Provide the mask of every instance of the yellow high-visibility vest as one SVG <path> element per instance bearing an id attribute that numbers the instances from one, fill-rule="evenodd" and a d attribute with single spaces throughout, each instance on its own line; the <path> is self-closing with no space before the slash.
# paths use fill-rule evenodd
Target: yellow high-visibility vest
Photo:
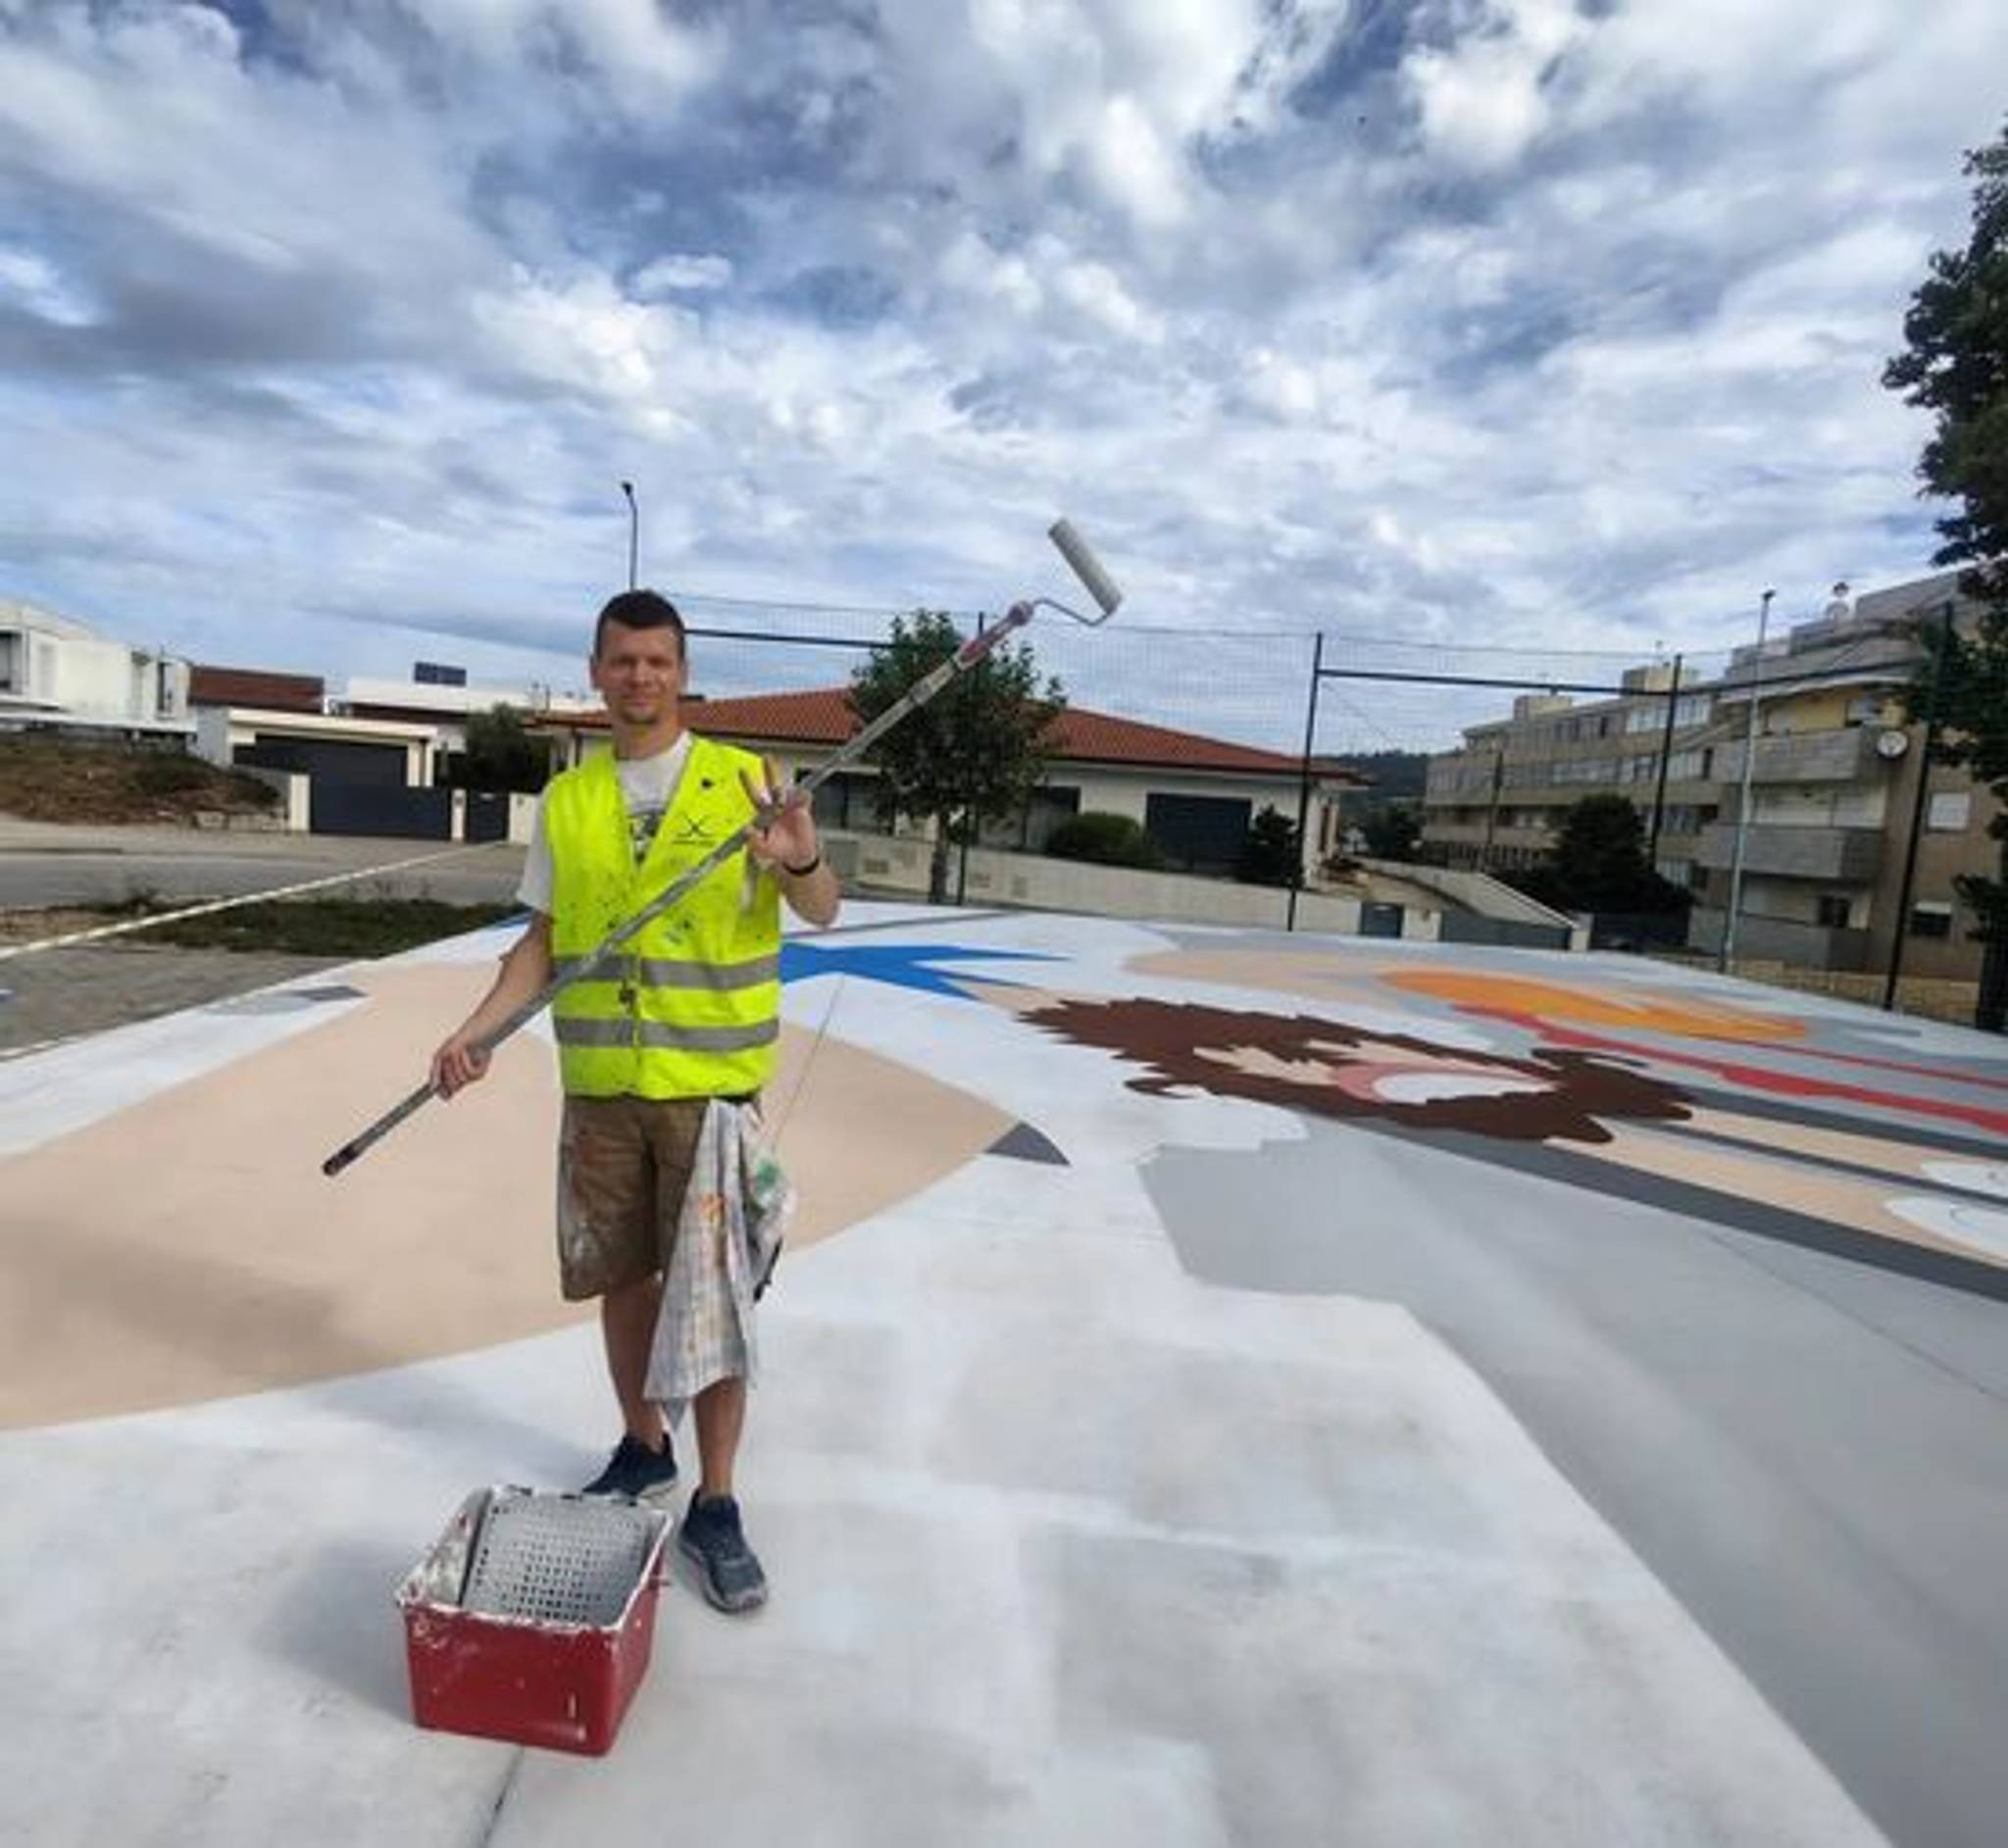
<path id="1" fill-rule="evenodd" d="M 574 1096 L 665 1098 L 751 1093 L 771 1079 L 779 1032 L 779 894 L 775 877 L 759 875 L 746 905 L 744 849 L 728 858 L 678 904 L 628 941 L 608 974 L 563 988 L 551 1007 L 564 1089 Z M 603 752 L 554 778 L 545 791 L 544 818 L 554 870 L 552 946 L 559 973 L 582 959 L 754 814 L 738 773 L 762 779 L 760 760 L 746 752 L 693 735 L 681 778 L 645 858 L 636 866 L 614 758 Z"/>

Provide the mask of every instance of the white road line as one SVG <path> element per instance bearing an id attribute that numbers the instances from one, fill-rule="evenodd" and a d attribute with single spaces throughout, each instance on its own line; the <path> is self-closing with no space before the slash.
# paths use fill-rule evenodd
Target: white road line
<path id="1" fill-rule="evenodd" d="M 395 873 L 472 852 L 490 843 L 469 844 L 393 863 L 358 869 L 321 878 L 186 907 L 164 913 L 0 948 L 0 962 L 40 951 L 58 948 L 149 928 L 165 924 L 255 903 L 291 896 L 364 878 Z"/>

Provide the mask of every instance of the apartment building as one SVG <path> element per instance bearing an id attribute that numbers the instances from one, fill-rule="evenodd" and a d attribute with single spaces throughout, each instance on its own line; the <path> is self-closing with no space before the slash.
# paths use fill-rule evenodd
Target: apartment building
<path id="1" fill-rule="evenodd" d="M 1730 902 L 1745 735 L 1754 697 L 1757 714 L 1736 954 L 1838 971 L 1884 970 L 1900 931 L 1907 975 L 1977 979 L 1983 955 L 1953 882 L 1961 874 L 1992 874 L 1999 865 L 1999 846 L 1987 834 L 1996 803 L 1963 772 L 1924 763 L 1924 726 L 1906 722 L 1898 695 L 1920 659 L 1916 624 L 1945 619 L 1970 629 L 1981 611 L 1957 593 L 1957 574 L 1945 574 L 1863 596 L 1758 648 L 1737 649 L 1716 691 L 1718 711 L 1732 735 L 1715 756 L 1725 791 L 1721 814 L 1702 838 L 1695 862 L 1706 877 L 1690 921 L 1690 944 L 1712 952 L 1722 945 Z M 1914 818 L 1918 840 L 1908 906 L 1899 912 Z"/>
<path id="2" fill-rule="evenodd" d="M 1431 758 L 1426 786 L 1423 841 L 1442 850 L 1450 866 L 1503 872 L 1534 866 L 1550 851 L 1567 810 L 1584 795 L 1614 791 L 1630 796 L 1650 826 L 1657 810 L 1656 858 L 1667 876 L 1688 884 L 1703 836 L 1720 813 L 1713 755 L 1721 734 L 1712 690 L 1689 679 L 1676 688 L 1672 664 L 1654 664 L 1626 672 L 1619 695 L 1585 700 L 1570 694 L 1530 694 L 1515 698 L 1509 718 L 1467 728 L 1462 749 Z"/>
<path id="3" fill-rule="evenodd" d="M 1688 941 L 1701 950 L 1719 949 L 1726 928 L 1751 700 L 1757 711 L 1736 955 L 1844 972 L 1885 968 L 1900 929 L 1907 974 L 1976 979 L 1983 955 L 1953 885 L 1959 874 L 1993 874 L 2000 853 L 1987 828 L 1996 805 L 1962 773 L 1933 765 L 1924 792 L 1911 897 L 1903 906 L 1905 857 L 1920 800 L 1924 727 L 1905 723 L 1898 696 L 1919 659 L 1914 627 L 1952 607 L 1955 622 L 1970 627 L 1980 612 L 1959 596 L 1953 573 L 1829 604 L 1823 615 L 1733 653 L 1725 673 L 1707 683 L 1673 689 L 1670 669 L 1646 668 L 1625 676 L 1623 696 L 1586 702 L 1547 694 L 1517 699 L 1511 718 L 1468 729 L 1462 748 L 1431 760 L 1422 835 L 1456 863 L 1508 872 L 1536 861 L 1551 845 L 1563 812 L 1583 794 L 1627 794 L 1649 822 L 1659 806 L 1655 860 L 1661 874 L 1695 893 Z"/>

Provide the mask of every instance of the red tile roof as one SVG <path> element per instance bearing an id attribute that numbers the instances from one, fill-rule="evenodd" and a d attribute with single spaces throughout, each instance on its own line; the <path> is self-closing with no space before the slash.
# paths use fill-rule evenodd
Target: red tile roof
<path id="1" fill-rule="evenodd" d="M 321 713 L 326 685 L 320 677 L 267 671 L 196 664 L 190 668 L 189 704 L 196 706 L 240 706 L 271 710 Z"/>
<path id="2" fill-rule="evenodd" d="M 1058 717 L 1053 757 L 1063 761 L 1295 778 L 1301 768 L 1297 757 L 1069 706 Z M 685 722 L 696 732 L 753 743 L 841 745 L 858 728 L 844 687 L 828 687 L 808 691 L 688 701 Z M 1342 780 L 1352 773 L 1318 767 L 1327 780 Z M 576 724 L 580 722 L 552 720 L 544 723 Z"/>

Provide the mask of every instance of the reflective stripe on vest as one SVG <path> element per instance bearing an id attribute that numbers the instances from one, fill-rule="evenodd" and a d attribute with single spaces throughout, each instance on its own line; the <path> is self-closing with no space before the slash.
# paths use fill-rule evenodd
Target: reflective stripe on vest
<path id="1" fill-rule="evenodd" d="M 624 951 L 619 961 L 609 963 L 603 972 L 585 979 L 663 989 L 698 989 L 714 992 L 730 992 L 779 980 L 780 961 L 778 955 L 764 956 L 728 965 L 715 965 L 678 959 L 628 956 Z M 563 976 L 586 964 L 588 957 L 556 958 L 555 973 Z"/>
<path id="2" fill-rule="evenodd" d="M 698 1027 L 677 1026 L 642 1018 L 581 1019 L 560 1017 L 552 1022 L 555 1038 L 564 1046 L 626 1048 L 632 1046 L 653 1050 L 722 1053 L 750 1051 L 776 1043 L 779 1034 L 779 1021 L 772 1019 L 744 1026 Z"/>

